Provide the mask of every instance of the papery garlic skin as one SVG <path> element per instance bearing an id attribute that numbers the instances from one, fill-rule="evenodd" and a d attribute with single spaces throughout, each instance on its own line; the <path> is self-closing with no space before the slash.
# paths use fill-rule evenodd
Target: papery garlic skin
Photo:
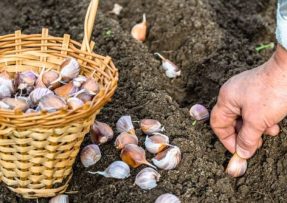
<path id="1" fill-rule="evenodd" d="M 160 152 L 166 148 L 168 145 L 169 147 L 169 139 L 166 135 L 159 133 L 155 133 L 154 135 L 150 136 L 146 136 L 145 143 L 145 148 L 146 148 L 148 152 L 155 154 L 159 153 Z"/>
<path id="2" fill-rule="evenodd" d="M 154 133 L 161 132 L 164 130 L 164 127 L 162 127 L 161 123 L 158 121 L 154 119 L 142 119 L 139 124 L 141 129 L 145 134 L 150 135 Z"/>
<path id="3" fill-rule="evenodd" d="M 69 200 L 68 195 L 66 195 L 60 194 L 62 195 L 58 195 L 54 197 L 49 200 L 49 203 L 69 203 Z"/>
<path id="4" fill-rule="evenodd" d="M 138 145 L 138 137 L 136 135 L 125 132 L 123 132 L 119 135 L 118 135 L 115 141 L 115 145 L 117 149 L 121 149 L 125 147 L 125 145 L 129 144 L 133 144 Z"/>
<path id="5" fill-rule="evenodd" d="M 60 76 L 62 81 L 64 82 L 68 82 L 73 79 L 77 77 L 78 77 L 80 70 L 80 66 L 76 59 L 71 57 L 68 58 L 67 57 L 61 65 L 61 69 Z"/>
<path id="6" fill-rule="evenodd" d="M 126 116 L 119 117 L 121 118 L 117 121 L 116 126 L 117 130 L 119 133 L 126 132 L 130 133 L 131 134 L 135 134 L 135 132 L 134 127 L 132 123 L 131 116 L 126 115 Z"/>
<path id="7" fill-rule="evenodd" d="M 171 170 L 175 168 L 176 168 L 179 163 L 181 159 L 181 152 L 179 148 L 175 146 L 173 146 L 159 153 L 156 157 L 152 159 L 153 164 L 159 168 L 165 170 Z"/>
<path id="8" fill-rule="evenodd" d="M 101 158 L 101 152 L 98 146 L 99 145 L 94 144 L 90 144 L 83 148 L 81 152 L 80 157 L 82 163 L 86 168 L 93 165 L 98 162 Z"/>
<path id="9" fill-rule="evenodd" d="M 105 169 L 105 171 L 90 172 L 88 173 L 95 174 L 99 174 L 105 177 L 110 178 L 121 179 L 125 179 L 129 177 L 130 175 L 130 169 L 129 167 L 125 162 L 121 161 L 116 161 L 114 162 L 107 167 L 109 168 Z"/>
<path id="10" fill-rule="evenodd" d="M 181 203 L 181 200 L 180 202 L 179 198 L 174 195 L 169 193 L 166 193 L 161 195 L 156 199 L 155 203 Z"/>
<path id="11" fill-rule="evenodd" d="M 242 158 L 235 153 L 231 159 L 230 160 L 226 169 L 226 173 L 233 177 L 239 177 L 245 174 L 245 173 L 247 169 L 247 160 L 243 158 Z"/>
<path id="12" fill-rule="evenodd" d="M 96 120 L 92 126 L 90 133 L 90 137 L 92 142 L 96 144 L 103 144 L 113 139 L 114 135 L 114 133 L 111 127 L 107 124 L 102 122 L 97 121 Z"/>
<path id="13" fill-rule="evenodd" d="M 73 97 L 71 99 L 70 97 L 67 101 L 68 107 L 73 110 L 75 110 L 81 108 L 84 104 L 85 103 L 81 100 L 77 98 Z"/>
<path id="14" fill-rule="evenodd" d="M 138 41 L 143 42 L 145 41 L 147 33 L 147 27 L 146 16 L 147 15 L 143 14 L 143 20 L 142 22 L 137 24 L 132 28 L 131 33 L 132 37 Z"/>
<path id="15" fill-rule="evenodd" d="M 29 98 L 32 103 L 36 105 L 37 104 L 38 104 L 42 97 L 43 97 L 49 94 L 54 94 L 50 89 L 46 88 L 44 88 L 40 87 L 35 89 L 30 93 Z"/>
<path id="16" fill-rule="evenodd" d="M 190 109 L 190 114 L 192 118 L 198 121 L 204 120 L 203 121 L 210 119 L 209 118 L 209 113 L 207 109 L 207 108 L 200 104 L 197 104 L 193 105 Z"/>
<path id="17" fill-rule="evenodd" d="M 157 182 L 158 182 L 161 176 L 160 175 L 156 170 L 150 167 L 146 168 L 145 168 L 138 173 L 135 179 L 135 184 L 139 186 L 141 189 L 148 190 L 155 188 L 157 186 Z"/>

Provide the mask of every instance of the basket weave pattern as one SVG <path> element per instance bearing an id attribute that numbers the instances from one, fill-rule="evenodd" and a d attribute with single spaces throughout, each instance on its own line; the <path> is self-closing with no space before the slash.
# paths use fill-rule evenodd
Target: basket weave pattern
<path id="1" fill-rule="evenodd" d="M 111 98 L 114 93 L 117 86 L 118 76 L 118 72 L 112 62 L 110 57 L 105 57 L 83 50 L 81 44 L 75 41 L 71 40 L 69 35 L 65 34 L 64 37 L 54 37 L 48 35 L 48 29 L 43 29 L 41 34 L 23 35 L 20 31 L 16 31 L 15 34 L 0 36 L 0 71 L 5 70 L 12 74 L 26 70 L 32 70 L 39 74 L 43 67 L 60 72 L 60 65 L 66 57 L 70 56 L 77 59 L 81 67 L 81 74 L 88 77 L 93 77 L 101 85 L 101 89 L 99 93 L 93 100 L 91 105 L 86 104 L 80 109 L 73 111 L 65 109 L 52 113 L 44 112 L 32 113 L 28 115 L 21 112 L 0 109 L 0 173 L 2 181 L 7 184 L 10 189 L 26 198 L 49 197 L 65 191 L 72 173 L 72 167 L 84 137 L 88 133 L 96 115 L 100 110 Z M 94 43 L 91 41 L 89 49 L 93 49 Z"/>

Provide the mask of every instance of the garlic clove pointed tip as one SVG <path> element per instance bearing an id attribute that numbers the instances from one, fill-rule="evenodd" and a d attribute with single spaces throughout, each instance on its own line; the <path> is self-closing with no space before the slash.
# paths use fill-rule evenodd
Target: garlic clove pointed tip
<path id="1" fill-rule="evenodd" d="M 157 52 L 153 54 L 157 56 L 162 60 L 165 61 L 166 59 L 166 58 L 162 56 L 162 55 Z"/>

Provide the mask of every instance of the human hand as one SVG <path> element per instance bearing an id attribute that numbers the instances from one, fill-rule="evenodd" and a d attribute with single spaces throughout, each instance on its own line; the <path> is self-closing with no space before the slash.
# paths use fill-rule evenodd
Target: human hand
<path id="1" fill-rule="evenodd" d="M 211 126 L 215 133 L 226 148 L 232 153 L 236 153 L 241 157 L 247 159 L 251 157 L 262 142 L 262 138 L 261 137 L 263 133 L 273 136 L 277 135 L 280 130 L 278 124 L 287 114 L 287 51 L 279 45 L 271 58 L 264 64 L 258 67 L 239 74 L 231 78 L 221 87 L 217 102 L 211 113 Z M 236 130 L 236 126 L 240 117 L 242 118 L 242 127 L 237 134 Z"/>

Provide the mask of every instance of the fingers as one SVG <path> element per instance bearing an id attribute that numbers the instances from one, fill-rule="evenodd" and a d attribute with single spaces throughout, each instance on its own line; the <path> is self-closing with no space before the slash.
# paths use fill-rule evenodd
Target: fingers
<path id="1" fill-rule="evenodd" d="M 280 129 L 279 125 L 276 124 L 266 129 L 264 133 L 265 134 L 272 136 L 277 136 L 279 134 L 280 130 Z"/>
<path id="2" fill-rule="evenodd" d="M 227 150 L 231 152 L 231 153 L 235 153 L 236 134 L 235 129 L 235 124 L 237 116 L 236 114 L 231 111 L 227 108 L 223 106 L 216 104 L 213 109 L 211 113 L 211 119 L 210 117 L 211 126 L 213 130 Z"/>
<path id="3" fill-rule="evenodd" d="M 242 127 L 237 137 L 236 147 L 236 151 L 239 156 L 246 159 L 250 158 L 255 152 L 260 144 L 260 140 L 263 133 L 263 130 L 260 130 L 253 125 L 248 122 L 244 122 Z"/>

